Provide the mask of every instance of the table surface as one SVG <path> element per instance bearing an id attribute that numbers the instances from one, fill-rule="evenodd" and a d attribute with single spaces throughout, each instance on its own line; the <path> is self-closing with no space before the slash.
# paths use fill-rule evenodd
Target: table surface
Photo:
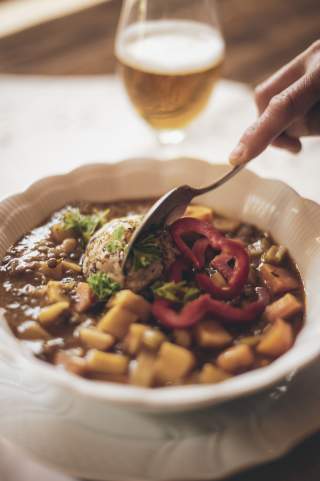
<path id="1" fill-rule="evenodd" d="M 263 0 L 259 2 L 255 0 L 220 0 L 220 6 L 223 26 L 227 41 L 228 53 L 225 69 L 225 76 L 252 84 L 257 83 L 319 36 L 320 4 L 319 0 L 289 0 L 285 1 L 273 0 Z M 119 0 L 111 0 L 98 6 L 4 38 L 0 42 L 0 73 L 39 74 L 51 75 L 68 74 L 76 75 L 110 73 L 114 71 L 113 38 L 120 5 Z M 249 471 L 228 479 L 228 481 L 301 481 L 320 481 L 320 434 L 316 434 L 279 461 Z M 3 481 L 19 480 L 29 481 L 27 471 L 20 473 L 12 471 L 13 459 L 8 449 Z M 41 476 L 43 481 L 59 481 L 55 476 L 44 470 Z M 28 467 L 31 481 L 34 467 L 31 463 Z"/>
<path id="2" fill-rule="evenodd" d="M 256 84 L 319 37 L 320 0 L 218 0 L 222 25 L 227 43 L 227 57 L 224 69 L 224 76 L 239 81 Z M 110 73 L 114 70 L 115 60 L 113 54 L 113 40 L 121 4 L 120 0 L 110 0 L 97 6 L 69 15 L 7 37 L 0 40 L 0 73 L 15 73 L 52 75 L 63 74 L 89 74 Z M 197 9 L 195 0 L 184 0 L 184 5 L 189 2 L 192 7 Z M 174 3 L 178 0 L 170 0 Z"/>

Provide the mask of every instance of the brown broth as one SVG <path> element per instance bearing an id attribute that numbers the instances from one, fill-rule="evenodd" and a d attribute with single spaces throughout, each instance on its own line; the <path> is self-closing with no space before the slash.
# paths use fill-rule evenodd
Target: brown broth
<path id="1" fill-rule="evenodd" d="M 51 258 L 59 262 L 63 259 L 80 264 L 85 246 L 81 240 L 77 238 L 77 247 L 68 254 L 59 251 L 59 245 L 52 239 L 51 226 L 60 222 L 67 206 L 51 216 L 45 223 L 28 233 L 9 249 L 1 261 L 0 272 L 0 305 L 4 310 L 6 319 L 14 335 L 26 343 L 38 358 L 50 363 L 55 363 L 57 352 L 66 352 L 84 360 L 88 350 L 77 334 L 81 325 L 95 326 L 105 310 L 105 303 L 97 303 L 86 312 L 75 312 L 72 307 L 76 295 L 74 286 L 68 293 L 71 304 L 71 310 L 59 318 L 59 321 L 46 328 L 51 340 L 26 340 L 21 332 L 21 326 L 27 321 L 37 321 L 40 309 L 48 304 L 46 297 L 40 295 L 42 286 L 46 286 L 49 278 L 39 270 L 40 263 L 45 263 Z M 152 205 L 152 200 L 121 201 L 113 204 L 90 204 L 78 203 L 72 205 L 80 208 L 82 213 L 89 214 L 95 210 L 110 209 L 109 220 L 131 214 L 143 213 Z M 191 350 L 196 358 L 196 362 L 192 372 L 178 383 L 189 383 L 196 382 L 196 375 L 205 362 L 213 362 L 224 349 L 205 349 L 196 344 L 193 330 L 189 329 L 192 339 Z M 226 328 L 233 338 L 232 345 L 237 344 L 242 337 L 262 336 L 268 323 L 261 317 L 251 324 L 240 326 L 227 326 Z M 235 231 L 226 235 L 239 238 L 247 245 L 253 243 L 264 238 L 271 245 L 275 243 L 270 236 L 251 225 L 241 223 Z M 299 287 L 291 292 L 304 304 L 304 296 L 303 285 L 296 266 L 288 254 L 281 267 L 289 271 L 299 282 Z M 261 261 L 261 256 L 256 256 L 251 263 L 256 276 L 255 284 L 246 286 L 246 292 L 238 299 L 233 300 L 234 305 L 238 305 L 246 298 L 250 302 L 252 286 L 263 285 L 257 268 Z M 130 382 L 128 373 L 115 375 L 86 371 L 82 375 L 89 378 L 119 382 Z M 83 274 L 66 270 L 59 281 L 63 283 L 77 283 L 86 281 Z M 147 323 L 164 333 L 169 342 L 175 343 L 173 333 L 168 329 L 162 327 L 152 316 Z M 295 338 L 303 325 L 303 312 L 289 319 Z M 251 369 L 270 363 L 273 359 L 255 353 L 255 362 Z M 121 340 L 115 343 L 107 352 L 128 355 Z M 273 296 L 271 301 L 275 300 L 280 296 Z M 135 359 L 134 355 L 130 357 L 131 363 Z M 39 288 L 39 296 L 34 294 Z"/>

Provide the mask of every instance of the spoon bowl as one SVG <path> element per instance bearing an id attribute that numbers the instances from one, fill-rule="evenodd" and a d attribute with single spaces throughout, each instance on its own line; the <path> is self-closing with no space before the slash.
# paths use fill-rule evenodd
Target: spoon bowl
<path id="1" fill-rule="evenodd" d="M 123 273 L 126 274 L 130 257 L 137 242 L 142 238 L 146 236 L 151 229 L 165 225 L 170 225 L 182 215 L 187 207 L 194 198 L 210 191 L 214 190 L 225 183 L 243 169 L 244 164 L 235 167 L 207 187 L 199 188 L 194 188 L 188 185 L 183 185 L 173 189 L 165 194 L 158 200 L 152 206 L 144 217 L 143 221 L 135 231 L 130 240 L 122 266 Z"/>

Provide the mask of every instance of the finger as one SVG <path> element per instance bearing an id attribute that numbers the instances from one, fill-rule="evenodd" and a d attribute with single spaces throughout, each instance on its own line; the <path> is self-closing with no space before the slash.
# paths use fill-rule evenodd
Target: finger
<path id="1" fill-rule="evenodd" d="M 230 155 L 230 162 L 234 165 L 247 162 L 258 155 L 276 138 L 282 133 L 297 119 L 305 115 L 314 105 L 320 98 L 320 84 L 319 80 L 320 72 L 320 66 L 312 72 L 305 75 L 284 91 L 272 98 L 264 112 L 256 122 L 243 134 L 238 145 Z"/>
<path id="2" fill-rule="evenodd" d="M 320 101 L 303 117 L 294 122 L 286 131 L 287 134 L 291 136 L 298 137 L 320 135 Z"/>
<path id="3" fill-rule="evenodd" d="M 306 52 L 304 52 L 284 66 L 265 81 L 256 87 L 255 92 L 255 100 L 260 114 L 263 112 L 269 103 L 272 97 L 284 90 L 290 85 L 298 80 L 305 72 L 305 58 Z"/>
<path id="4" fill-rule="evenodd" d="M 295 154 L 300 152 L 302 148 L 302 145 L 299 139 L 295 137 L 292 137 L 285 133 L 283 133 L 272 142 L 272 145 L 276 147 L 290 151 L 290 152 Z"/>

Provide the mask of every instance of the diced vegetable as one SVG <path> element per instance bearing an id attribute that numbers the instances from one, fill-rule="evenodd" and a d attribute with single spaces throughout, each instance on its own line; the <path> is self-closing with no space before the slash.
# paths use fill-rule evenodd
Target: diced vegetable
<path id="1" fill-rule="evenodd" d="M 290 349 L 293 345 L 294 337 L 292 327 L 282 319 L 278 318 L 274 323 L 264 335 L 261 341 L 258 345 L 256 349 L 258 353 L 275 358 L 280 356 Z"/>
<path id="2" fill-rule="evenodd" d="M 79 282 L 76 289 L 76 301 L 74 307 L 75 311 L 80 313 L 84 312 L 90 308 L 94 302 L 94 294 L 91 288 L 88 283 L 84 282 Z"/>
<path id="3" fill-rule="evenodd" d="M 111 240 L 107 243 L 105 247 L 108 252 L 112 254 L 114 254 L 120 252 L 120 251 L 125 249 L 126 244 L 125 237 L 125 231 L 124 226 L 120 224 L 119 226 L 114 229 L 111 236 Z"/>
<path id="4" fill-rule="evenodd" d="M 78 235 L 81 235 L 84 241 L 87 242 L 91 239 L 90 238 L 98 228 L 102 226 L 108 219 L 109 213 L 109 209 L 91 214 L 86 215 L 81 213 L 78 208 L 69 208 L 64 214 L 63 219 L 62 228 L 69 232 L 74 232 Z"/>
<path id="5" fill-rule="evenodd" d="M 102 317 L 98 324 L 98 329 L 103 332 L 109 333 L 119 339 L 121 339 L 127 334 L 130 325 L 138 320 L 138 316 L 135 314 L 123 308 L 118 306 L 114 306 Z"/>
<path id="6" fill-rule="evenodd" d="M 58 262 L 55 267 L 49 267 L 48 263 L 46 262 L 41 262 L 40 265 L 39 270 L 48 278 L 54 279 L 57 280 L 61 280 L 64 274 L 64 270 L 63 266 L 61 262 Z"/>
<path id="7" fill-rule="evenodd" d="M 148 320 L 151 313 L 151 304 L 145 300 L 142 296 L 136 294 L 130 290 L 126 289 L 120 291 L 113 296 L 108 302 L 108 306 L 112 307 L 117 306 L 121 307 L 130 311 L 137 315 L 140 320 L 144 321 Z"/>
<path id="8" fill-rule="evenodd" d="M 207 320 L 199 323 L 196 327 L 196 338 L 197 342 L 201 347 L 208 348 L 221 348 L 226 346 L 232 342 L 232 337 L 222 326 L 219 322 L 212 320 Z"/>
<path id="9" fill-rule="evenodd" d="M 63 223 L 57 223 L 53 225 L 52 224 L 51 231 L 52 237 L 56 243 L 60 244 L 61 243 L 66 239 L 75 237 L 75 232 L 71 229 L 65 229 Z"/>
<path id="10" fill-rule="evenodd" d="M 180 346 L 177 346 L 168 342 L 164 342 L 161 347 L 155 365 L 155 369 L 157 381 L 161 384 L 176 383 L 182 380 L 192 369 L 195 363 L 194 355 L 188 350 Z"/>
<path id="11" fill-rule="evenodd" d="M 200 290 L 196 287 L 187 285 L 185 281 L 179 282 L 173 282 L 155 283 L 152 289 L 156 297 L 160 298 L 176 303 L 185 304 L 191 300 L 196 299 L 200 294 Z"/>
<path id="12" fill-rule="evenodd" d="M 251 348 L 247 345 L 241 344 L 237 345 L 229 348 L 219 355 L 216 362 L 219 368 L 228 372 L 228 373 L 235 374 L 240 373 L 249 369 L 254 365 L 255 358 Z"/>
<path id="13" fill-rule="evenodd" d="M 47 287 L 47 296 L 49 303 L 53 303 L 62 301 L 66 301 L 67 299 L 65 295 L 63 290 L 63 286 L 60 282 L 52 280 L 48 282 Z"/>
<path id="14" fill-rule="evenodd" d="M 185 329 L 175 329 L 173 332 L 174 337 L 176 344 L 177 344 L 183 347 L 188 348 L 191 346 L 192 342 L 192 336 L 191 332 Z"/>
<path id="15" fill-rule="evenodd" d="M 199 383 L 204 384 L 212 384 L 221 382 L 231 377 L 230 376 L 230 375 L 221 369 L 209 363 L 205 363 L 200 372 L 198 377 Z"/>
<path id="16" fill-rule="evenodd" d="M 227 285 L 227 283 L 225 279 L 219 271 L 214 271 L 210 276 L 212 282 L 216 285 L 220 287 L 223 287 Z"/>
<path id="17" fill-rule="evenodd" d="M 67 254 L 69 254 L 73 252 L 76 249 L 77 245 L 77 240 L 74 238 L 67 238 L 65 239 L 64 239 L 61 245 L 61 250 Z"/>
<path id="18" fill-rule="evenodd" d="M 216 229 L 223 233 L 231 233 L 237 230 L 240 225 L 240 221 L 232 219 L 221 217 L 215 217 L 213 220 L 213 224 Z"/>
<path id="19" fill-rule="evenodd" d="M 259 267 L 259 270 L 262 278 L 268 289 L 275 295 L 287 292 L 299 288 L 299 283 L 295 276 L 287 270 L 283 268 L 274 266 L 266 263 L 262 263 Z"/>
<path id="20" fill-rule="evenodd" d="M 184 217 L 189 217 L 196 218 L 203 221 L 211 223 L 213 220 L 213 213 L 212 209 L 206 206 L 198 205 L 193 205 L 193 204 L 188 206 L 184 214 Z"/>
<path id="21" fill-rule="evenodd" d="M 250 256 L 252 257 L 256 257 L 260 256 L 269 249 L 270 243 L 266 238 L 263 238 L 258 240 L 253 243 L 248 245 L 248 251 Z"/>
<path id="22" fill-rule="evenodd" d="M 93 350 L 88 351 L 86 358 L 86 363 L 89 370 L 109 374 L 123 374 L 128 371 L 129 359 L 128 357 L 121 354 L 106 353 L 95 349 L 91 349 Z"/>
<path id="23" fill-rule="evenodd" d="M 142 387 L 152 387 L 154 383 L 155 373 L 155 367 L 156 357 L 153 353 L 142 351 L 138 356 L 131 369 L 130 370 L 130 380 L 131 384 Z"/>
<path id="24" fill-rule="evenodd" d="M 79 335 L 81 340 L 88 348 L 92 348 L 97 349 L 103 351 L 107 350 L 111 348 L 115 342 L 115 338 L 111 335 L 106 333 L 101 332 L 94 328 L 84 328 L 79 331 Z"/>
<path id="25" fill-rule="evenodd" d="M 70 261 L 62 260 L 61 264 L 65 270 L 70 270 L 76 273 L 81 273 L 82 271 L 82 269 L 80 265 Z"/>
<path id="26" fill-rule="evenodd" d="M 143 345 L 147 348 L 151 350 L 156 351 L 160 348 L 161 344 L 166 340 L 166 336 L 160 331 L 153 328 L 148 328 L 143 334 Z"/>
<path id="27" fill-rule="evenodd" d="M 149 266 L 153 263 L 162 259 L 162 250 L 160 242 L 156 235 L 151 234 L 146 237 L 137 243 L 137 244 L 133 250 L 133 270 L 137 271 L 143 268 L 147 268 Z"/>
<path id="28" fill-rule="evenodd" d="M 142 346 L 143 335 L 146 330 L 150 328 L 146 325 L 134 323 L 129 326 L 129 331 L 124 340 L 123 345 L 125 351 L 132 355 L 137 354 L 141 348 Z"/>
<path id="29" fill-rule="evenodd" d="M 287 254 L 287 248 L 281 245 L 272 245 L 264 255 L 263 257 L 263 261 L 267 263 L 278 265 L 282 263 Z"/>
<path id="30" fill-rule="evenodd" d="M 112 295 L 120 289 L 120 285 L 115 281 L 111 277 L 105 273 L 101 272 L 97 272 L 97 273 L 90 275 L 87 280 L 89 285 L 97 298 L 101 301 L 109 299 Z"/>
<path id="31" fill-rule="evenodd" d="M 262 336 L 260 335 L 257 335 L 253 336 L 249 336 L 240 338 L 237 343 L 240 344 L 244 344 L 249 346 L 252 347 L 256 346 L 261 340 Z"/>
<path id="32" fill-rule="evenodd" d="M 40 310 L 38 317 L 39 322 L 43 325 L 46 326 L 56 322 L 62 314 L 63 314 L 69 309 L 70 305 L 71 304 L 67 301 L 61 301 L 45 307 Z"/>
<path id="33" fill-rule="evenodd" d="M 278 318 L 287 319 L 297 314 L 303 310 L 303 306 L 302 302 L 297 299 L 296 297 L 289 293 L 288 293 L 276 301 L 266 307 L 264 314 L 265 318 L 270 322 L 274 321 Z"/>
<path id="34" fill-rule="evenodd" d="M 47 340 L 51 337 L 49 333 L 35 321 L 26 321 L 19 325 L 17 331 L 20 339 L 29 340 Z"/>
<path id="35" fill-rule="evenodd" d="M 55 356 L 54 360 L 54 364 L 59 366 L 63 366 L 66 370 L 74 374 L 79 375 L 84 375 L 87 370 L 87 364 L 84 358 L 70 354 L 65 351 L 59 351 Z"/>

